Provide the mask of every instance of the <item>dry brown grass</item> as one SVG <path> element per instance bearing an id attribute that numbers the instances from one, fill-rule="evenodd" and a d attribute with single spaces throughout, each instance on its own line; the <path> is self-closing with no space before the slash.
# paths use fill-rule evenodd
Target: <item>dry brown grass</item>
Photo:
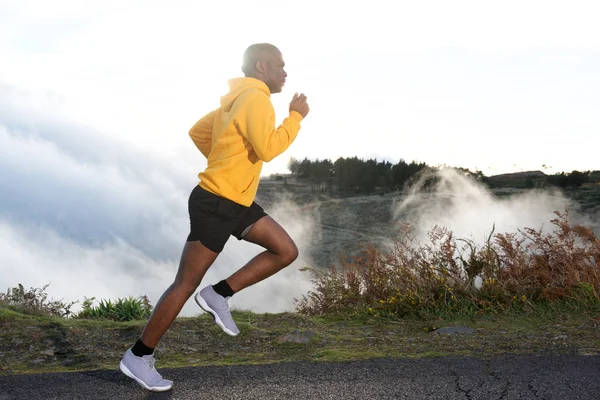
<path id="1" fill-rule="evenodd" d="M 337 313 L 367 313 L 374 316 L 397 317 L 408 315 L 426 316 L 443 313 L 478 314 L 529 310 L 536 306 L 561 303 L 576 307 L 598 307 L 600 303 L 600 241 L 590 229 L 579 225 L 570 225 L 567 210 L 551 221 L 555 228 L 550 234 L 529 227 L 514 233 L 490 233 L 486 243 L 479 247 L 471 240 L 455 239 L 451 231 L 437 226 L 430 229 L 428 242 L 423 244 L 416 241 L 410 226 L 404 226 L 391 251 L 385 252 L 367 243 L 359 256 L 347 261 L 343 256 L 339 266 L 331 266 L 326 272 L 312 269 L 314 289 L 296 303 L 297 311 L 310 315 Z"/>

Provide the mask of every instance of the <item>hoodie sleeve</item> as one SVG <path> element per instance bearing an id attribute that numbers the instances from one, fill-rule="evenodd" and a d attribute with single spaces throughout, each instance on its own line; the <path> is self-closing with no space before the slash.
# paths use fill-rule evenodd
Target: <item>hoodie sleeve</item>
<path id="1" fill-rule="evenodd" d="M 207 159 L 212 147 L 212 133 L 214 117 L 217 110 L 214 110 L 203 117 L 193 126 L 189 132 L 191 138 L 196 146 Z"/>
<path id="2" fill-rule="evenodd" d="M 245 105 L 245 112 L 241 113 L 237 121 L 241 134 L 249 141 L 257 155 L 263 161 L 268 162 L 286 150 L 296 138 L 300 129 L 300 124 L 302 117 L 299 113 L 292 111 L 279 127 L 275 129 L 275 114 L 273 106 L 268 96 L 261 92 L 257 91 L 248 95 L 244 101 Z"/>

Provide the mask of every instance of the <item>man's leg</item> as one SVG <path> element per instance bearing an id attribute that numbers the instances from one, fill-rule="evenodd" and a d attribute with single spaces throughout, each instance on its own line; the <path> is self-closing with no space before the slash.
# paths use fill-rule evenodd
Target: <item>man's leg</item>
<path id="1" fill-rule="evenodd" d="M 217 325 L 226 333 L 233 336 L 237 335 L 239 331 L 231 315 L 227 299 L 235 293 L 276 273 L 293 262 L 298 257 L 298 249 L 285 230 L 269 216 L 265 214 L 263 209 L 258 205 L 253 203 L 247 213 L 236 227 L 232 233 L 236 238 L 241 239 L 260 245 L 266 249 L 251 260 L 243 267 L 228 278 L 219 282 L 215 285 L 210 285 L 201 290 L 195 297 L 201 308 L 212 314 Z"/>
<path id="2" fill-rule="evenodd" d="M 208 269 L 213 263 L 219 254 L 212 251 L 207 248 L 199 241 L 194 241 L 190 242 L 186 242 L 181 259 L 178 272 L 174 281 L 161 297 L 155 307 L 152 315 L 146 325 L 141 337 L 141 341 L 150 348 L 154 348 L 175 319 L 187 301 L 196 290 Z"/>
<path id="3" fill-rule="evenodd" d="M 242 237 L 243 240 L 257 244 L 267 249 L 256 256 L 240 269 L 225 280 L 234 292 L 238 292 L 245 288 L 263 280 L 291 264 L 298 256 L 298 250 L 294 242 L 288 234 L 274 219 L 269 216 L 265 216 L 254 223 L 248 233 Z"/>
<path id="4" fill-rule="evenodd" d="M 184 246 L 178 272 L 174 281 L 161 297 L 144 329 L 141 337 L 135 345 L 125 353 L 119 365 L 121 371 L 146 389 L 154 391 L 163 391 L 170 390 L 173 385 L 172 381 L 164 379 L 155 369 L 153 355 L 154 348 L 177 316 L 185 303 L 197 288 L 206 272 L 219 254 L 203 246 L 200 241 L 188 241 Z"/>

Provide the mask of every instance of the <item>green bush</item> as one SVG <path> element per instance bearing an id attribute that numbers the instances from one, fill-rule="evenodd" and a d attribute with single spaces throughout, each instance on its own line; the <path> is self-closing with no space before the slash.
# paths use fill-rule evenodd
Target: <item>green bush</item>
<path id="1" fill-rule="evenodd" d="M 138 298 L 129 297 L 127 298 L 119 298 L 114 302 L 110 300 L 101 299 L 97 306 L 93 306 L 94 298 L 84 298 L 83 305 L 83 309 L 77 314 L 76 318 L 99 319 L 108 319 L 116 321 L 122 321 L 141 320 L 149 318 L 152 312 L 152 307 L 146 295 Z"/>

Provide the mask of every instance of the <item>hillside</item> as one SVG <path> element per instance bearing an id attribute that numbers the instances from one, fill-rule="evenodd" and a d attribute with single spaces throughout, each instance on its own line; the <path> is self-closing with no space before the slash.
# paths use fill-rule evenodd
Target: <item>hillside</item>
<path id="1" fill-rule="evenodd" d="M 510 173 L 494 175 L 487 178 L 491 181 L 494 181 L 506 179 L 514 180 L 516 181 L 523 180 L 530 177 L 543 178 L 547 177 L 547 175 L 541 171 L 523 171 L 525 172 Z"/>
<path id="2" fill-rule="evenodd" d="M 286 182 L 273 178 L 262 178 L 256 200 L 267 209 L 271 209 L 282 201 L 290 201 L 300 207 L 300 212 L 308 214 L 321 228 L 312 239 L 311 247 L 314 253 L 310 255 L 317 267 L 326 267 L 339 261 L 340 254 L 351 255 L 358 251 L 356 242 L 380 244 L 389 241 L 398 231 L 402 218 L 394 220 L 393 215 L 394 208 L 406 198 L 407 194 L 403 192 L 393 192 L 381 194 L 365 195 L 346 197 L 332 196 L 325 192 L 314 191 L 308 182 L 287 177 Z M 504 199 L 524 194 L 534 190 L 543 190 L 547 188 L 524 188 L 523 183 L 532 177 L 544 179 L 545 175 L 540 170 L 520 173 L 498 175 L 491 178 L 503 184 L 489 187 L 489 191 L 498 199 Z M 579 188 L 562 189 L 561 193 L 575 202 L 574 211 L 591 216 L 597 222 L 600 216 L 600 185 L 587 185 Z"/>

